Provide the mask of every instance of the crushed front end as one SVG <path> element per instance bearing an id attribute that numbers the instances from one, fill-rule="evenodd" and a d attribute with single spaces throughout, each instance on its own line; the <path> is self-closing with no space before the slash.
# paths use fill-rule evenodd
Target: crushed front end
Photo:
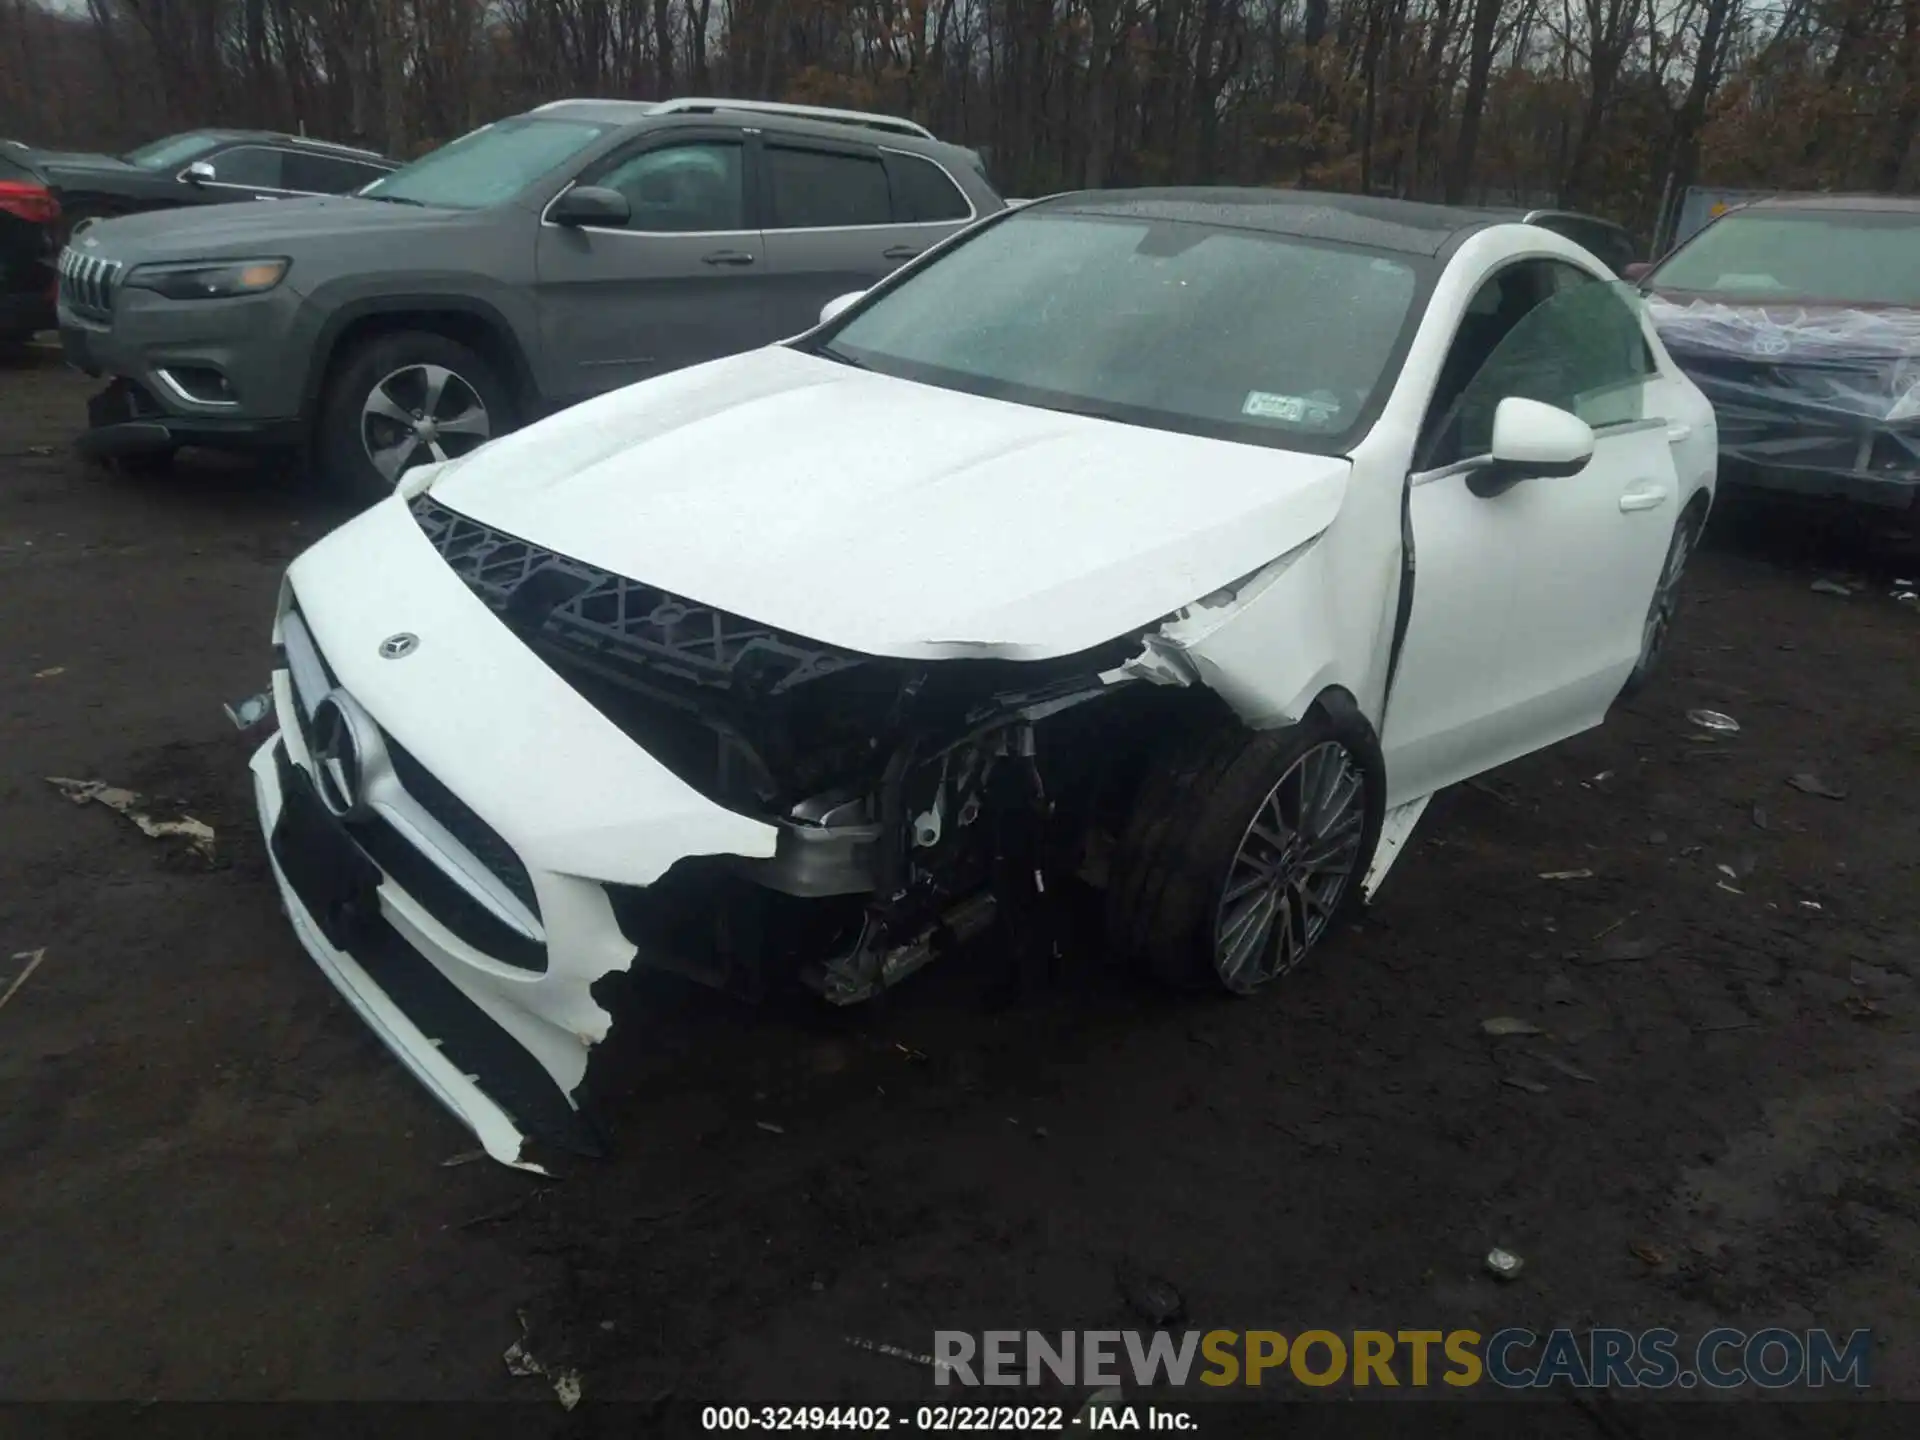
<path id="1" fill-rule="evenodd" d="M 1139 755 L 1194 693 L 1115 678 L 1142 644 L 1137 632 L 1057 661 L 905 660 L 855 654 L 669 594 L 492 529 L 425 496 L 385 503 L 314 548 L 291 567 L 277 622 L 273 688 L 280 731 L 253 759 L 260 811 L 282 895 L 305 948 L 384 1040 L 501 1161 L 530 1166 L 528 1139 L 588 1153 L 598 1145 L 579 1098 L 590 1052 L 613 1023 L 593 988 L 606 975 L 641 963 L 750 995 L 795 976 L 836 1004 L 864 1000 L 996 923 L 1018 927 L 1060 881 L 1099 862 L 1088 846 L 1125 809 Z"/>

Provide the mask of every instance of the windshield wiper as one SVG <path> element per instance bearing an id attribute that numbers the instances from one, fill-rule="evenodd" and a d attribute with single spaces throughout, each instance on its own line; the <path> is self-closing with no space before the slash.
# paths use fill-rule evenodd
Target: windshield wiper
<path id="1" fill-rule="evenodd" d="M 804 353 L 809 353 L 855 369 L 870 371 L 872 367 L 848 354 L 834 348 L 829 343 L 821 342 L 808 347 Z"/>
<path id="2" fill-rule="evenodd" d="M 406 197 L 383 194 L 375 194 L 360 192 L 357 197 L 382 202 L 423 208 L 427 208 L 426 202 Z"/>

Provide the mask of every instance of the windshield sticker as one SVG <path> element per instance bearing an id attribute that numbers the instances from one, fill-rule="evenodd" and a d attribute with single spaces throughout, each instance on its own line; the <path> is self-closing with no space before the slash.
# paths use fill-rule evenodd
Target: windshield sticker
<path id="1" fill-rule="evenodd" d="M 1250 417 L 1319 426 L 1327 425 L 1339 415 L 1341 407 L 1335 398 L 1324 393 L 1301 397 L 1252 390 L 1247 395 L 1242 407 L 1242 414 Z"/>

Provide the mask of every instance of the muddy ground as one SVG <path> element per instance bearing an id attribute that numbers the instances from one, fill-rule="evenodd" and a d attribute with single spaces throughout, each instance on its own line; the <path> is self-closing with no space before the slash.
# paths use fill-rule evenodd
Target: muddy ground
<path id="1" fill-rule="evenodd" d="M 1281 991 L 1251 1003 L 1180 1003 L 1106 970 L 1091 939 L 1009 1001 L 964 963 L 928 973 L 878 1007 L 838 1015 L 782 1004 L 756 1010 L 666 980 L 634 983 L 615 1051 L 594 1075 L 614 1154 L 553 1184 L 459 1158 L 474 1145 L 375 1042 L 296 947 L 278 910 L 249 806 L 244 744 L 219 706 L 262 687 L 269 615 L 282 565 L 342 513 L 269 469 L 188 458 L 165 479 L 106 477 L 68 455 L 88 387 L 43 350 L 0 367 L 0 991 L 43 949 L 45 956 L 0 1011 L 0 1397 L 530 1399 L 559 1416 L 541 1379 L 510 1377 L 501 1357 L 526 1317 L 535 1354 L 579 1369 L 586 1396 L 655 1402 L 664 1417 L 712 1399 L 910 1400 L 928 1391 L 924 1368 L 847 1345 L 847 1335 L 924 1352 L 936 1327 L 1059 1329 L 1133 1324 L 1114 1275 L 1127 1264 L 1173 1281 L 1200 1328 L 1620 1325 L 1873 1326 L 1881 1391 L 1920 1399 L 1920 1037 L 1914 993 L 1920 974 L 1920 617 L 1887 596 L 1914 563 L 1798 521 L 1723 515 L 1698 561 L 1665 675 L 1603 729 L 1439 797 L 1369 918 Z M 212 867 L 102 808 L 65 801 L 42 777 L 99 778 L 169 800 L 217 829 Z M 1524 1276 L 1503 1288 L 1480 1268 L 1495 1243 L 1525 1256 Z M 1683 719 L 1696 706 L 1737 716 L 1740 734 L 1713 740 Z M 1525 1017 L 1546 1036 L 1487 1039 L 1482 1020 Z M 1810 590 L 1816 577 L 1851 572 L 1866 583 L 1848 598 Z M 1790 787 L 1810 772 L 1844 800 Z"/>

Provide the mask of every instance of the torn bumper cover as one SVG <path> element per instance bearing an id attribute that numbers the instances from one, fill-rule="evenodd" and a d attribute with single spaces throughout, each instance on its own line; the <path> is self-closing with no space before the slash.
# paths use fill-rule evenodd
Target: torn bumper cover
<path id="1" fill-rule="evenodd" d="M 1911 506 L 1920 490 L 1920 314 L 1904 311 L 1735 306 L 1698 300 L 1684 305 L 1650 296 L 1649 311 L 1669 352 L 1715 406 L 1725 481 L 1810 495 L 1832 496 L 1897 508 Z"/>
<path id="2" fill-rule="evenodd" d="M 770 858 L 778 840 L 774 827 L 732 812 L 699 795 L 630 740 L 515 638 L 436 555 L 402 503 L 388 503 L 305 554 L 291 568 L 275 630 L 274 702 L 280 730 L 252 759 L 256 798 L 276 880 L 298 937 L 316 963 L 386 1044 L 500 1162 L 536 1169 L 527 1141 L 593 1154 L 598 1141 L 578 1102 L 590 1048 L 606 1037 L 612 1019 L 591 991 L 598 979 L 632 966 L 639 949 L 622 927 L 609 892 L 654 885 L 680 860 L 703 855 Z M 302 609 L 302 591 L 326 595 L 325 607 Z"/>

